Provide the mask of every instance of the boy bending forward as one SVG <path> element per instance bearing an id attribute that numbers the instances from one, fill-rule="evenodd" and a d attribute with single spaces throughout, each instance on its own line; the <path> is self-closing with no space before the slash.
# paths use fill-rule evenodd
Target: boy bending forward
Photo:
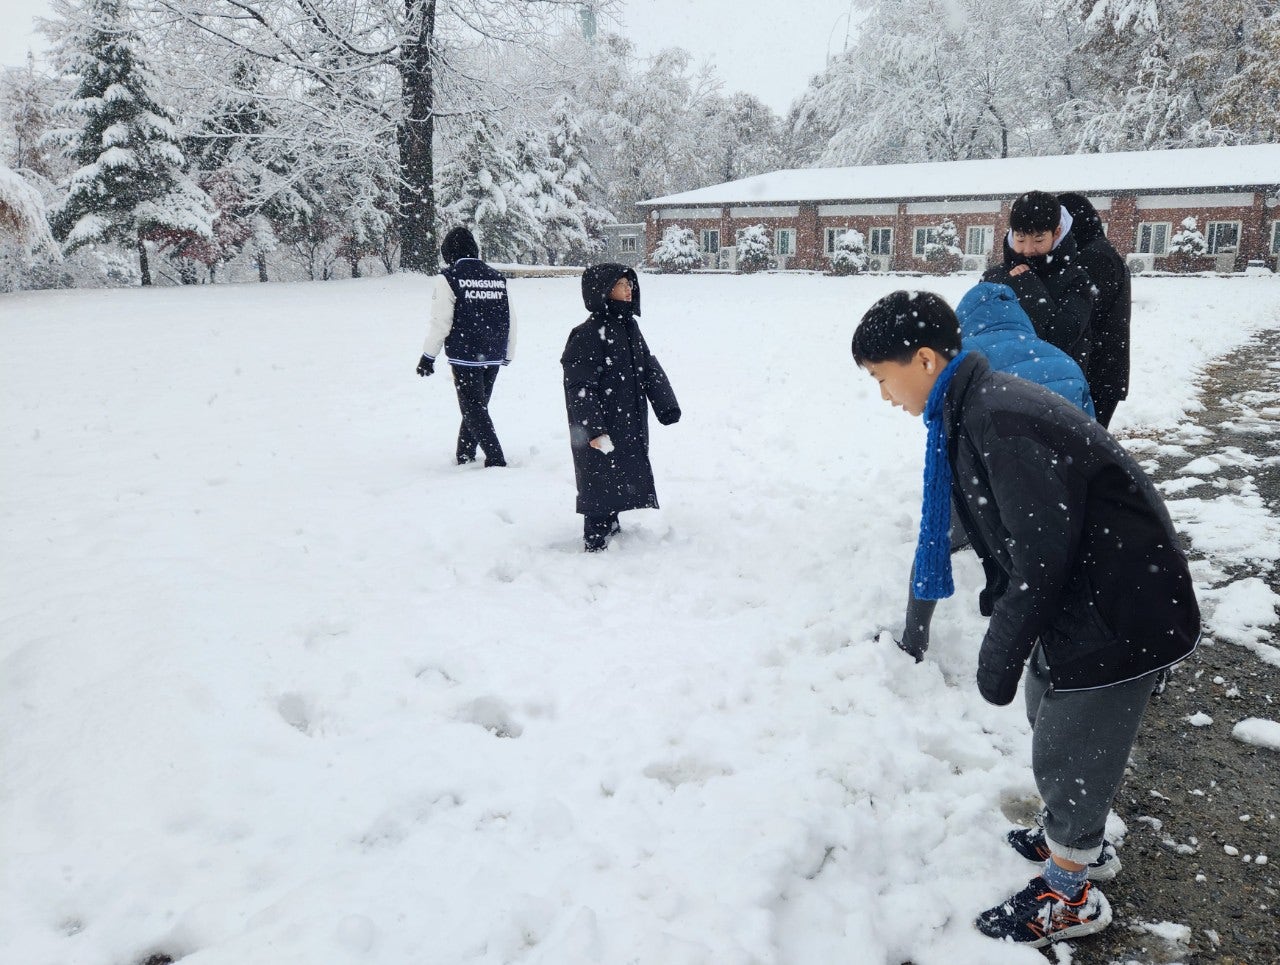
<path id="1" fill-rule="evenodd" d="M 1042 828 L 1011 830 L 1006 839 L 1017 852 L 1044 866 L 1025 888 L 979 916 L 975 924 L 986 936 L 1037 946 L 1098 931 L 1111 922 L 1110 905 L 1090 881 L 1112 878 L 1120 867 L 1114 848 L 1104 840 L 1104 825 L 1158 672 L 1190 655 L 1199 640 L 1199 613 L 1188 568 L 1163 502 L 1149 479 L 1120 445 L 1080 409 L 1043 387 L 991 369 L 981 354 L 962 351 L 958 320 L 944 300 L 932 293 L 897 291 L 881 299 L 865 314 L 852 339 L 853 359 L 879 383 L 883 399 L 925 419 L 928 435 L 920 537 L 915 578 L 941 597 L 952 592 L 948 532 L 952 497 L 967 535 L 982 561 L 987 580 L 979 605 L 990 621 L 979 652 L 977 682 L 981 696 L 997 706 L 1011 703 L 1026 667 L 1025 703 L 1033 731 L 1032 768 L 1043 803 Z"/>

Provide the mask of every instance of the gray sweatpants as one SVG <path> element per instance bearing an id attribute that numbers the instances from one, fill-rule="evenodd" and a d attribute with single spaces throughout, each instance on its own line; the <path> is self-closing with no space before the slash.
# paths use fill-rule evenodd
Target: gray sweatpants
<path id="1" fill-rule="evenodd" d="M 1068 860 L 1086 864 L 1098 859 L 1103 844 L 1106 818 L 1121 783 L 1133 743 L 1153 689 L 1155 674 L 1095 690 L 1062 692 L 1053 691 L 1042 647 L 1038 643 L 1030 659 L 1024 685 L 1027 715 L 1033 729 L 1032 766 L 1037 787 L 1045 805 L 1043 816 L 1046 843 L 1052 852 Z"/>

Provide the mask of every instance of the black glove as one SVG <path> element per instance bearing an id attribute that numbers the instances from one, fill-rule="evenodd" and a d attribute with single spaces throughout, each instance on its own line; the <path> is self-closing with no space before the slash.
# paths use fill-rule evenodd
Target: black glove
<path id="1" fill-rule="evenodd" d="M 418 375 L 424 377 L 434 374 L 434 362 L 430 357 L 423 355 L 416 369 Z"/>
<path id="2" fill-rule="evenodd" d="M 681 416 L 681 411 L 679 407 L 672 408 L 656 414 L 658 421 L 663 425 L 670 425 L 678 422 Z"/>
<path id="3" fill-rule="evenodd" d="M 981 696 L 988 702 L 997 706 L 1006 706 L 1014 700 L 1024 666 L 1020 663 L 1011 667 L 987 657 L 986 653 L 980 653 L 976 677 Z"/>

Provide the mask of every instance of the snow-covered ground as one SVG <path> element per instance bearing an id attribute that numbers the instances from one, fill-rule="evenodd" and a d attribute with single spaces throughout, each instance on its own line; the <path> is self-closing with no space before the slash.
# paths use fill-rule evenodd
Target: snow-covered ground
<path id="1" fill-rule="evenodd" d="M 3 569 L 0 584 L 0 959 L 25 965 L 129 965 L 161 952 L 190 965 L 539 964 L 1039 963 L 1039 954 L 983 940 L 971 918 L 1027 880 L 1030 868 L 1000 843 L 1009 818 L 1031 808 L 1028 728 L 1018 709 L 986 706 L 970 682 L 984 622 L 975 611 L 981 572 L 971 554 L 957 557 L 957 598 L 940 606 L 930 658 L 918 667 L 876 634 L 900 620 L 918 509 L 922 425 L 887 405 L 849 359 L 849 337 L 860 314 L 880 293 L 924 278 L 643 277 L 646 336 L 670 374 L 685 415 L 676 427 L 652 427 L 660 509 L 623 515 L 624 534 L 605 555 L 582 554 L 557 361 L 567 331 L 583 317 L 575 279 L 515 280 L 520 356 L 499 378 L 492 409 L 511 469 L 452 465 L 457 412 L 448 376 L 415 377 L 430 283 L 410 277 L 318 284 L 22 294 L 0 299 Z M 1196 371 L 1280 319 L 1280 279 L 1136 278 L 1133 389 L 1115 422 L 1122 434 L 1188 433 Z M 1220 562 L 1274 563 L 1280 539 L 1256 492 L 1245 487 L 1208 501 L 1170 492 L 1177 520 Z M 1205 592 L 1210 629 L 1273 658 L 1257 628 L 1275 620 L 1277 598 L 1257 579 Z M 973 277 L 931 283 L 954 303 Z M 1197 574 L 1208 584 L 1225 578 L 1211 560 Z M 1265 744 L 1276 724 L 1260 721 L 1251 733 Z"/>

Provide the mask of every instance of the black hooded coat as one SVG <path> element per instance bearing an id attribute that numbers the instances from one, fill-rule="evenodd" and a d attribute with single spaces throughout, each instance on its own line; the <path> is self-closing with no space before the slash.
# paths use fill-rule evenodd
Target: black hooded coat
<path id="1" fill-rule="evenodd" d="M 680 408 L 664 370 L 649 350 L 635 317 L 640 314 L 640 291 L 635 271 L 618 263 L 589 266 L 582 275 L 582 296 L 590 317 L 570 332 L 561 360 L 577 488 L 577 512 L 594 517 L 639 508 L 656 508 L 658 503 L 648 452 L 648 417 L 650 403 L 662 425 L 674 423 L 680 418 Z M 608 300 L 608 293 L 623 276 L 631 282 L 633 295 L 630 303 Z M 614 448 L 608 453 L 589 447 L 590 440 L 608 434 Z"/>
<path id="2" fill-rule="evenodd" d="M 1131 276 L 1125 260 L 1108 241 L 1099 215 L 1086 197 L 1078 194 L 1062 194 L 1058 199 L 1073 217 L 1071 232 L 1078 248 L 1077 262 L 1088 274 L 1097 292 L 1093 306 L 1091 348 L 1086 375 L 1095 403 L 1115 404 L 1127 397 L 1130 362 Z"/>
<path id="3" fill-rule="evenodd" d="M 1087 374 L 1091 342 L 1091 320 L 1093 297 L 1091 278 L 1079 264 L 1079 253 L 1072 233 L 1067 233 L 1049 255 L 1027 257 L 1013 251 L 1006 237 L 1003 243 L 1003 264 L 989 269 L 983 274 L 983 280 L 1006 285 L 1014 290 L 1023 309 L 1031 319 L 1037 334 L 1046 341 L 1068 353 Z M 1011 268 L 1024 263 L 1031 269 L 1015 277 L 1008 274 Z"/>

